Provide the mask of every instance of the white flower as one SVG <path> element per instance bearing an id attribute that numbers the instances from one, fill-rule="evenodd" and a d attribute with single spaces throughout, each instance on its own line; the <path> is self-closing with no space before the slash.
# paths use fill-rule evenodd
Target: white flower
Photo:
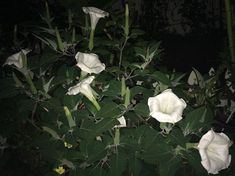
<path id="1" fill-rule="evenodd" d="M 96 27 L 96 25 L 98 21 L 101 18 L 105 18 L 103 17 L 109 16 L 109 13 L 97 8 L 93 7 L 83 7 L 84 14 L 85 13 L 90 15 L 91 23 L 91 28 L 93 31 Z"/>
<path id="2" fill-rule="evenodd" d="M 25 55 L 29 52 L 31 51 L 29 50 L 23 50 L 25 49 L 21 50 L 21 51 L 10 56 L 9 56 L 3 65 L 3 66 L 6 65 L 13 65 L 11 64 L 15 65 L 18 69 L 21 69 L 23 66 L 23 62 L 21 53 L 22 51 Z"/>
<path id="3" fill-rule="evenodd" d="M 119 125 L 115 125 L 114 128 L 119 128 L 126 127 L 126 121 L 124 117 L 125 116 L 121 116 L 121 117 L 116 120 L 118 120 L 120 124 Z"/>
<path id="4" fill-rule="evenodd" d="M 183 111 L 186 106 L 186 104 L 184 100 L 179 98 L 173 93 L 171 89 L 167 89 L 160 94 L 154 97 L 150 97 L 148 100 L 148 104 L 150 111 L 150 115 L 154 118 L 160 122 L 176 123 L 182 119 L 182 115 Z"/>
<path id="5" fill-rule="evenodd" d="M 92 73 L 98 74 L 104 70 L 105 68 L 105 64 L 101 63 L 98 57 L 98 55 L 91 53 L 92 54 L 78 52 L 75 57 L 77 61 L 77 66 L 83 71 L 91 74 Z"/>
<path id="6" fill-rule="evenodd" d="M 202 137 L 199 143 L 198 147 L 201 158 L 201 163 L 208 173 L 215 174 L 216 174 L 221 170 L 226 168 L 230 165 L 231 159 L 231 155 L 229 155 L 229 152 L 230 140 L 226 134 L 222 133 L 216 133 L 212 130 L 210 130 L 204 135 Z"/>
<path id="7" fill-rule="evenodd" d="M 208 73 L 210 77 L 211 76 L 215 76 L 215 71 L 213 67 L 211 67 Z"/>
<path id="8" fill-rule="evenodd" d="M 90 76 L 84 79 L 76 85 L 72 87 L 69 88 L 67 94 L 70 95 L 75 95 L 79 93 L 83 94 L 84 95 L 90 100 L 91 100 L 91 101 L 95 99 L 95 97 L 94 97 L 92 88 L 90 86 L 91 82 L 93 81 L 95 77 L 94 76 Z"/>
<path id="9" fill-rule="evenodd" d="M 189 85 L 197 85 L 198 83 L 197 77 L 195 72 L 193 70 L 190 74 L 190 75 L 187 82 L 188 82 Z"/>

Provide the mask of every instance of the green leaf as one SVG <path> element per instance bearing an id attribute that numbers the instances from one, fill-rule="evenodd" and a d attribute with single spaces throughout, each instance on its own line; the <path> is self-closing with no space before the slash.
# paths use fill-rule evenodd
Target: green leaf
<path id="1" fill-rule="evenodd" d="M 130 89 L 131 93 L 131 98 L 129 99 L 133 99 L 136 95 L 137 102 L 138 101 L 142 99 L 144 99 L 147 103 L 147 99 L 151 96 L 153 95 L 153 91 L 149 89 L 147 89 L 143 87 L 139 86 L 134 86 L 136 87 L 133 87 Z"/>
<path id="2" fill-rule="evenodd" d="M 64 50 L 64 45 L 61 38 L 60 34 L 57 27 L 55 28 L 55 32 L 57 40 L 57 46 L 59 50 L 63 52 Z"/>
<path id="3" fill-rule="evenodd" d="M 128 165 L 132 176 L 139 176 L 140 174 L 140 172 L 142 168 L 142 162 L 137 158 L 135 157 L 137 156 L 135 156 L 131 157 L 128 161 Z"/>
<path id="4" fill-rule="evenodd" d="M 194 175 L 200 176 L 208 176 L 208 174 L 204 168 L 203 167 L 201 163 L 201 158 L 198 151 L 196 150 L 191 150 L 190 152 L 186 153 L 186 156 L 189 163 L 188 163 L 196 174 Z M 193 175 L 195 174 L 191 174 Z"/>
<path id="5" fill-rule="evenodd" d="M 189 137 L 185 136 L 184 136 L 183 132 L 179 129 L 180 128 L 174 127 L 170 133 L 169 132 L 168 137 L 169 141 L 176 145 L 179 145 L 184 148 L 186 147 L 186 143 L 189 141 Z"/>
<path id="6" fill-rule="evenodd" d="M 111 101 L 106 101 L 102 103 L 100 103 L 101 107 L 100 111 L 97 112 L 96 117 L 97 118 L 114 118 L 118 117 L 122 113 L 117 104 Z"/>
<path id="7" fill-rule="evenodd" d="M 194 110 L 189 112 L 184 119 L 180 122 L 179 121 L 179 125 L 183 132 L 185 136 L 191 133 L 195 132 L 199 132 L 200 128 L 205 127 L 210 121 L 211 123 L 212 117 L 213 119 L 213 114 L 210 108 L 205 106 L 201 107 L 200 107 Z"/>
<path id="8" fill-rule="evenodd" d="M 134 108 L 134 112 L 138 115 L 145 117 L 148 117 L 149 115 L 149 108 L 147 104 L 142 103 L 138 103 Z"/>
<path id="9" fill-rule="evenodd" d="M 176 171 L 182 166 L 182 162 L 181 159 L 177 158 L 179 157 L 173 156 L 172 157 L 172 158 L 168 160 L 164 160 L 166 161 L 160 163 L 159 168 L 160 176 L 175 176 Z"/>
<path id="10" fill-rule="evenodd" d="M 116 124 L 117 126 L 118 122 L 116 119 L 108 118 L 106 118 L 100 121 L 91 128 L 92 134 L 92 136 L 96 136 L 101 134 L 103 132 L 107 130 L 112 129 Z"/>
<path id="11" fill-rule="evenodd" d="M 164 161 L 166 161 L 172 158 L 172 153 L 174 153 L 174 151 L 172 147 L 166 143 L 166 142 L 159 132 L 147 126 L 140 126 L 136 131 L 136 136 L 139 146 L 140 144 L 142 148 L 142 152 L 140 154 L 139 152 L 139 157 L 145 161 L 146 162 L 152 164 L 160 163 Z"/>
<path id="12" fill-rule="evenodd" d="M 121 95 L 121 82 L 119 81 L 111 80 L 109 83 L 109 85 L 108 90 L 104 92 L 104 95 L 107 96 L 112 96 L 114 97 L 118 95 Z"/>
<path id="13" fill-rule="evenodd" d="M 105 156 L 107 151 L 106 152 L 106 147 L 102 142 L 93 140 L 94 141 L 89 141 L 83 140 L 85 141 L 82 141 L 80 145 L 80 149 L 83 155 L 86 156 L 87 160 L 86 159 L 87 164 L 92 164 L 93 162 L 102 160 Z"/>
<path id="14" fill-rule="evenodd" d="M 154 80 L 155 79 L 160 82 L 166 85 L 171 86 L 171 82 L 169 78 L 163 73 L 159 71 L 155 71 L 151 76 Z"/>
<path id="15" fill-rule="evenodd" d="M 46 132 L 50 134 L 54 139 L 59 140 L 61 139 L 57 133 L 57 132 L 50 128 L 45 126 L 43 126 L 42 129 Z"/>
<path id="16" fill-rule="evenodd" d="M 66 105 L 71 111 L 76 110 L 76 108 L 78 104 L 78 103 L 81 99 L 81 96 L 77 95 L 78 96 L 64 95 L 63 101 L 63 105 Z"/>
<path id="17" fill-rule="evenodd" d="M 127 164 L 126 155 L 120 151 L 118 151 L 116 155 L 113 155 L 110 159 L 110 167 L 111 165 L 109 172 L 109 176 L 122 176 Z"/>

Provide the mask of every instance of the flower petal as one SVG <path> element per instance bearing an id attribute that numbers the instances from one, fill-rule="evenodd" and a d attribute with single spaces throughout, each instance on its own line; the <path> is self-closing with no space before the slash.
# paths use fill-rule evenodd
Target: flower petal
<path id="1" fill-rule="evenodd" d="M 229 150 L 230 140 L 226 134 L 222 133 L 216 133 L 212 130 L 210 130 L 205 135 L 204 134 L 199 142 L 199 143 L 198 147 L 201 158 L 201 163 L 208 173 L 216 174 L 221 170 L 226 168 L 230 165 L 231 159 L 231 155 L 229 155 Z"/>
<path id="2" fill-rule="evenodd" d="M 148 100 L 148 104 L 150 111 L 150 115 L 154 118 L 160 122 L 164 122 L 175 123 L 181 120 L 183 111 L 185 109 L 186 105 L 185 101 L 183 99 L 179 99 L 172 91 L 171 89 L 167 89 L 160 94 L 154 97 L 150 97 Z"/>
<path id="3" fill-rule="evenodd" d="M 81 70 L 90 74 L 93 73 L 98 74 L 104 70 L 105 69 L 105 65 L 99 61 L 98 55 L 91 53 L 92 54 L 78 52 L 75 56 L 75 57 L 77 61 L 77 65 Z"/>

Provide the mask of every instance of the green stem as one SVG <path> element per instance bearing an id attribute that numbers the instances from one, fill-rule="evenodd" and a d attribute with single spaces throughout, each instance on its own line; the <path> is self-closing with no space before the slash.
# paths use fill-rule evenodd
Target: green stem
<path id="1" fill-rule="evenodd" d="M 98 111 L 102 108 L 100 106 L 94 97 L 92 98 L 94 99 L 90 100 L 94 106 L 95 106 Z"/>
<path id="2" fill-rule="evenodd" d="M 30 89 L 34 95 L 35 94 L 37 93 L 37 90 L 33 82 L 29 73 L 28 71 L 25 75 L 26 80 L 30 87 Z"/>
<path id="3" fill-rule="evenodd" d="M 125 26 L 124 31 L 126 38 L 129 34 L 129 11 L 128 4 L 126 4 L 125 7 Z"/>
<path id="4" fill-rule="evenodd" d="M 121 48 L 120 49 L 119 63 L 119 69 L 121 67 L 123 55 L 123 51 L 128 39 L 127 35 L 125 38 L 125 40 Z"/>
<path id="5" fill-rule="evenodd" d="M 120 129 L 119 128 L 115 128 L 115 132 L 114 141 L 114 145 L 117 146 L 120 144 Z"/>
<path id="6" fill-rule="evenodd" d="M 235 61 L 235 53 L 234 40 L 233 25 L 232 27 L 233 23 L 232 18 L 233 14 L 230 0 L 225 0 L 226 17 L 227 27 L 227 31 L 229 46 L 230 53 L 231 59 L 234 63 Z"/>
<path id="7" fill-rule="evenodd" d="M 186 149 L 190 149 L 193 148 L 197 149 L 198 143 L 186 143 Z"/>
<path id="8" fill-rule="evenodd" d="M 88 73 L 84 71 L 81 71 L 79 81 L 81 81 L 86 77 Z"/>
<path id="9" fill-rule="evenodd" d="M 89 42 L 89 46 L 88 47 L 91 52 L 94 46 L 94 35 L 95 29 L 91 29 Z"/>

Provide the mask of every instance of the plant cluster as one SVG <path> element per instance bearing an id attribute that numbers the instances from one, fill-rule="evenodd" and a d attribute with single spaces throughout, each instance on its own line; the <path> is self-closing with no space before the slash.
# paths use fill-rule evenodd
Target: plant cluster
<path id="1" fill-rule="evenodd" d="M 112 14 L 94 7 L 83 7 L 85 18 L 85 24 L 80 26 L 78 32 L 73 20 L 73 14 L 69 10 L 68 17 L 68 27 L 60 30 L 53 22 L 47 2 L 46 4 L 46 15 L 41 17 L 47 26 L 39 26 L 30 32 L 37 42 L 33 48 L 22 49 L 6 59 L 1 77 L 0 100 L 1 109 L 0 140 L 1 158 L 0 165 L 2 169 L 1 173 L 8 175 L 13 167 L 20 175 L 76 175 L 117 176 L 121 175 L 134 176 L 145 176 L 158 175 L 162 176 L 185 175 L 204 175 L 213 174 L 230 175 L 235 172 L 232 166 L 234 149 L 232 142 L 234 136 L 229 129 L 234 115 L 234 90 L 233 73 L 234 67 L 222 67 L 216 70 L 211 69 L 208 74 L 203 75 L 194 68 L 188 79 L 186 73 L 171 71 L 159 66 L 160 58 L 163 51 L 159 42 L 142 40 L 143 31 L 133 28 L 130 22 L 128 4 L 125 5 L 123 20 Z M 106 21 L 104 27 L 98 23 Z M 223 115 L 222 122 L 218 116 Z M 221 80 L 221 75 L 226 77 Z M 16 165 L 21 162 L 21 166 Z"/>

